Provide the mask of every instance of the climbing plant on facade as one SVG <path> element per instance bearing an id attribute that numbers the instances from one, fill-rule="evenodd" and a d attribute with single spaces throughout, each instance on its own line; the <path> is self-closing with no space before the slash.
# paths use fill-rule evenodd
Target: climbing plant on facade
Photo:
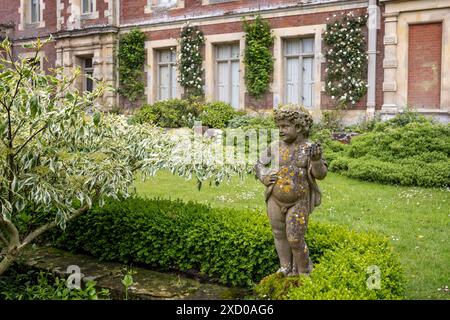
<path id="1" fill-rule="evenodd" d="M 273 57 L 271 52 L 271 48 L 274 42 L 274 38 L 271 32 L 269 23 L 265 21 L 258 15 L 253 22 L 248 22 L 244 20 L 245 41 L 246 41 L 244 61 L 245 65 L 245 80 L 248 93 L 257 99 L 267 92 L 269 87 L 274 67 Z"/>
<path id="2" fill-rule="evenodd" d="M 180 84 L 184 87 L 184 95 L 189 98 L 194 97 L 202 97 L 204 93 L 203 87 L 204 83 L 203 74 L 201 49 L 204 43 L 204 36 L 202 31 L 195 26 L 191 26 L 188 22 L 182 29 L 180 43 L 180 52 L 178 62 L 179 79 L 178 80 Z"/>
<path id="3" fill-rule="evenodd" d="M 138 29 L 133 29 L 132 31 L 122 36 L 119 43 L 119 51 L 118 55 L 119 61 L 119 94 L 126 98 L 132 102 L 138 100 L 136 99 L 144 94 L 144 86 L 143 79 L 145 55 L 145 34 Z"/>
<path id="4" fill-rule="evenodd" d="M 367 16 L 356 16 L 352 11 L 339 18 L 335 14 L 328 24 L 323 38 L 327 48 L 325 56 L 328 66 L 326 70 L 326 92 L 332 99 L 336 101 L 338 107 L 343 108 L 356 104 L 367 93 L 366 68 L 368 57 L 366 50 L 366 40 L 363 29 L 367 22 Z"/>

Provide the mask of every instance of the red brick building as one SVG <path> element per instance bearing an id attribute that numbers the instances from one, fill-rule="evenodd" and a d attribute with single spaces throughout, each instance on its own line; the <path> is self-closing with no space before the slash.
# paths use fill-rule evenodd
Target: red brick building
<path id="1" fill-rule="evenodd" d="M 296 103 L 305 105 L 319 118 L 323 110 L 334 108 L 335 103 L 325 92 L 326 65 L 324 55 L 323 33 L 329 17 L 352 11 L 357 14 L 369 14 L 369 23 L 365 31 L 369 58 L 367 75 L 368 93 L 359 103 L 346 112 L 346 121 L 355 122 L 379 114 L 383 117 L 390 117 L 408 105 L 415 107 L 418 111 L 448 121 L 450 114 L 450 0 L 179 0 L 0 0 L 0 31 L 14 41 L 14 55 L 26 57 L 27 52 L 20 46 L 38 37 L 52 36 L 53 40 L 46 45 L 41 55 L 41 67 L 45 70 L 54 66 L 74 67 L 79 65 L 85 73 L 106 81 L 114 87 L 118 87 L 117 54 L 119 36 L 138 26 L 146 35 L 145 102 L 151 103 L 164 99 L 181 97 L 183 88 L 177 83 L 176 54 L 181 27 L 188 21 L 202 30 L 205 36 L 204 61 L 205 96 L 207 100 L 220 100 L 228 102 L 236 108 L 256 110 L 270 109 L 282 103 Z M 275 66 L 270 92 L 257 101 L 249 97 L 245 87 L 243 55 L 245 47 L 242 17 L 250 21 L 255 14 L 259 14 L 270 23 L 275 39 L 273 50 Z M 101 102 L 108 108 L 122 103 L 115 93 L 108 93 Z M 93 84 L 84 77 L 75 85 L 84 90 L 90 90 Z"/>

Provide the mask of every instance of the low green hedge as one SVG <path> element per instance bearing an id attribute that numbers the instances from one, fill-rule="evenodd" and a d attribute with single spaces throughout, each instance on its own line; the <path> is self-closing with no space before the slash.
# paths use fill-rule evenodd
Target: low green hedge
<path id="1" fill-rule="evenodd" d="M 54 244 L 62 248 L 89 253 L 102 259 L 126 262 L 143 263 L 162 270 L 177 270 L 187 272 L 195 271 L 200 275 L 224 284 L 250 287 L 278 269 L 278 261 L 267 216 L 260 212 L 229 209 L 218 209 L 197 203 L 154 199 L 131 198 L 123 201 L 111 201 L 101 208 L 95 208 L 88 213 L 69 223 L 65 232 L 57 231 L 50 236 Z M 370 298 L 391 298 L 400 296 L 403 280 L 399 262 L 385 238 L 374 234 L 352 232 L 343 227 L 317 223 L 313 221 L 310 225 L 307 239 L 312 258 L 316 265 L 312 279 L 316 279 L 310 286 L 321 292 L 336 292 L 339 299 L 339 290 L 347 288 L 354 298 L 358 298 L 367 294 Z M 382 268 L 384 283 L 383 291 L 375 296 L 364 289 L 359 281 L 368 275 L 360 268 L 366 268 L 374 263 Z M 346 286 L 342 281 L 335 283 L 332 276 L 327 281 L 319 280 L 315 274 L 331 274 L 344 267 L 356 275 L 348 280 L 350 284 Z M 263 296 L 263 285 L 256 291 Z M 355 259 L 359 262 L 353 267 Z"/>
<path id="2" fill-rule="evenodd" d="M 332 300 L 399 299 L 403 298 L 405 280 L 401 266 L 396 255 L 386 241 L 378 235 L 370 233 L 357 233 L 341 227 L 318 224 L 311 224 L 309 233 L 308 244 L 311 249 L 313 260 L 316 264 L 310 277 L 301 276 L 297 277 L 285 277 L 279 274 L 273 274 L 263 279 L 255 289 L 258 298 L 276 300 Z M 370 277 L 374 276 L 373 269 L 367 269 L 375 266 L 379 268 L 380 274 L 379 288 L 370 288 L 367 282 L 372 283 Z"/>

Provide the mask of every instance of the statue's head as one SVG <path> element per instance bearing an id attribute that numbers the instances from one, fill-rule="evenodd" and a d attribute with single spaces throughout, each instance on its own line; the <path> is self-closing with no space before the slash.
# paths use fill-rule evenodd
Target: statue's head
<path id="1" fill-rule="evenodd" d="M 296 139 L 299 134 L 302 134 L 305 139 L 309 137 L 310 131 L 313 123 L 313 119 L 308 110 L 303 107 L 295 105 L 285 105 L 274 110 L 274 118 L 276 123 L 280 130 L 280 135 L 285 142 L 291 142 Z"/>

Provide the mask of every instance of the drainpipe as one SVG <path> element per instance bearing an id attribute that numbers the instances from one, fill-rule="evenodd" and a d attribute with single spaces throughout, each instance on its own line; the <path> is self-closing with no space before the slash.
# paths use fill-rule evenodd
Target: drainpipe
<path id="1" fill-rule="evenodd" d="M 118 42 L 120 32 L 117 36 L 116 45 L 116 49 L 114 54 L 115 56 L 115 75 L 116 73 L 115 89 L 119 89 L 119 81 L 118 60 L 118 50 L 119 40 Z M 120 31 L 120 18 L 121 10 L 120 6 L 121 6 L 120 0 L 115 0 L 115 18 L 113 24 L 119 29 L 119 33 Z M 120 107 L 120 97 L 116 90 L 115 95 L 115 99 L 116 107 Z"/>
<path id="2" fill-rule="evenodd" d="M 377 4 L 377 0 L 369 0 L 368 15 L 369 13 L 368 24 L 368 88 L 367 99 L 366 120 L 370 120 L 374 118 L 375 114 L 376 98 L 376 70 L 377 48 L 377 33 L 380 26 L 380 10 Z"/>

